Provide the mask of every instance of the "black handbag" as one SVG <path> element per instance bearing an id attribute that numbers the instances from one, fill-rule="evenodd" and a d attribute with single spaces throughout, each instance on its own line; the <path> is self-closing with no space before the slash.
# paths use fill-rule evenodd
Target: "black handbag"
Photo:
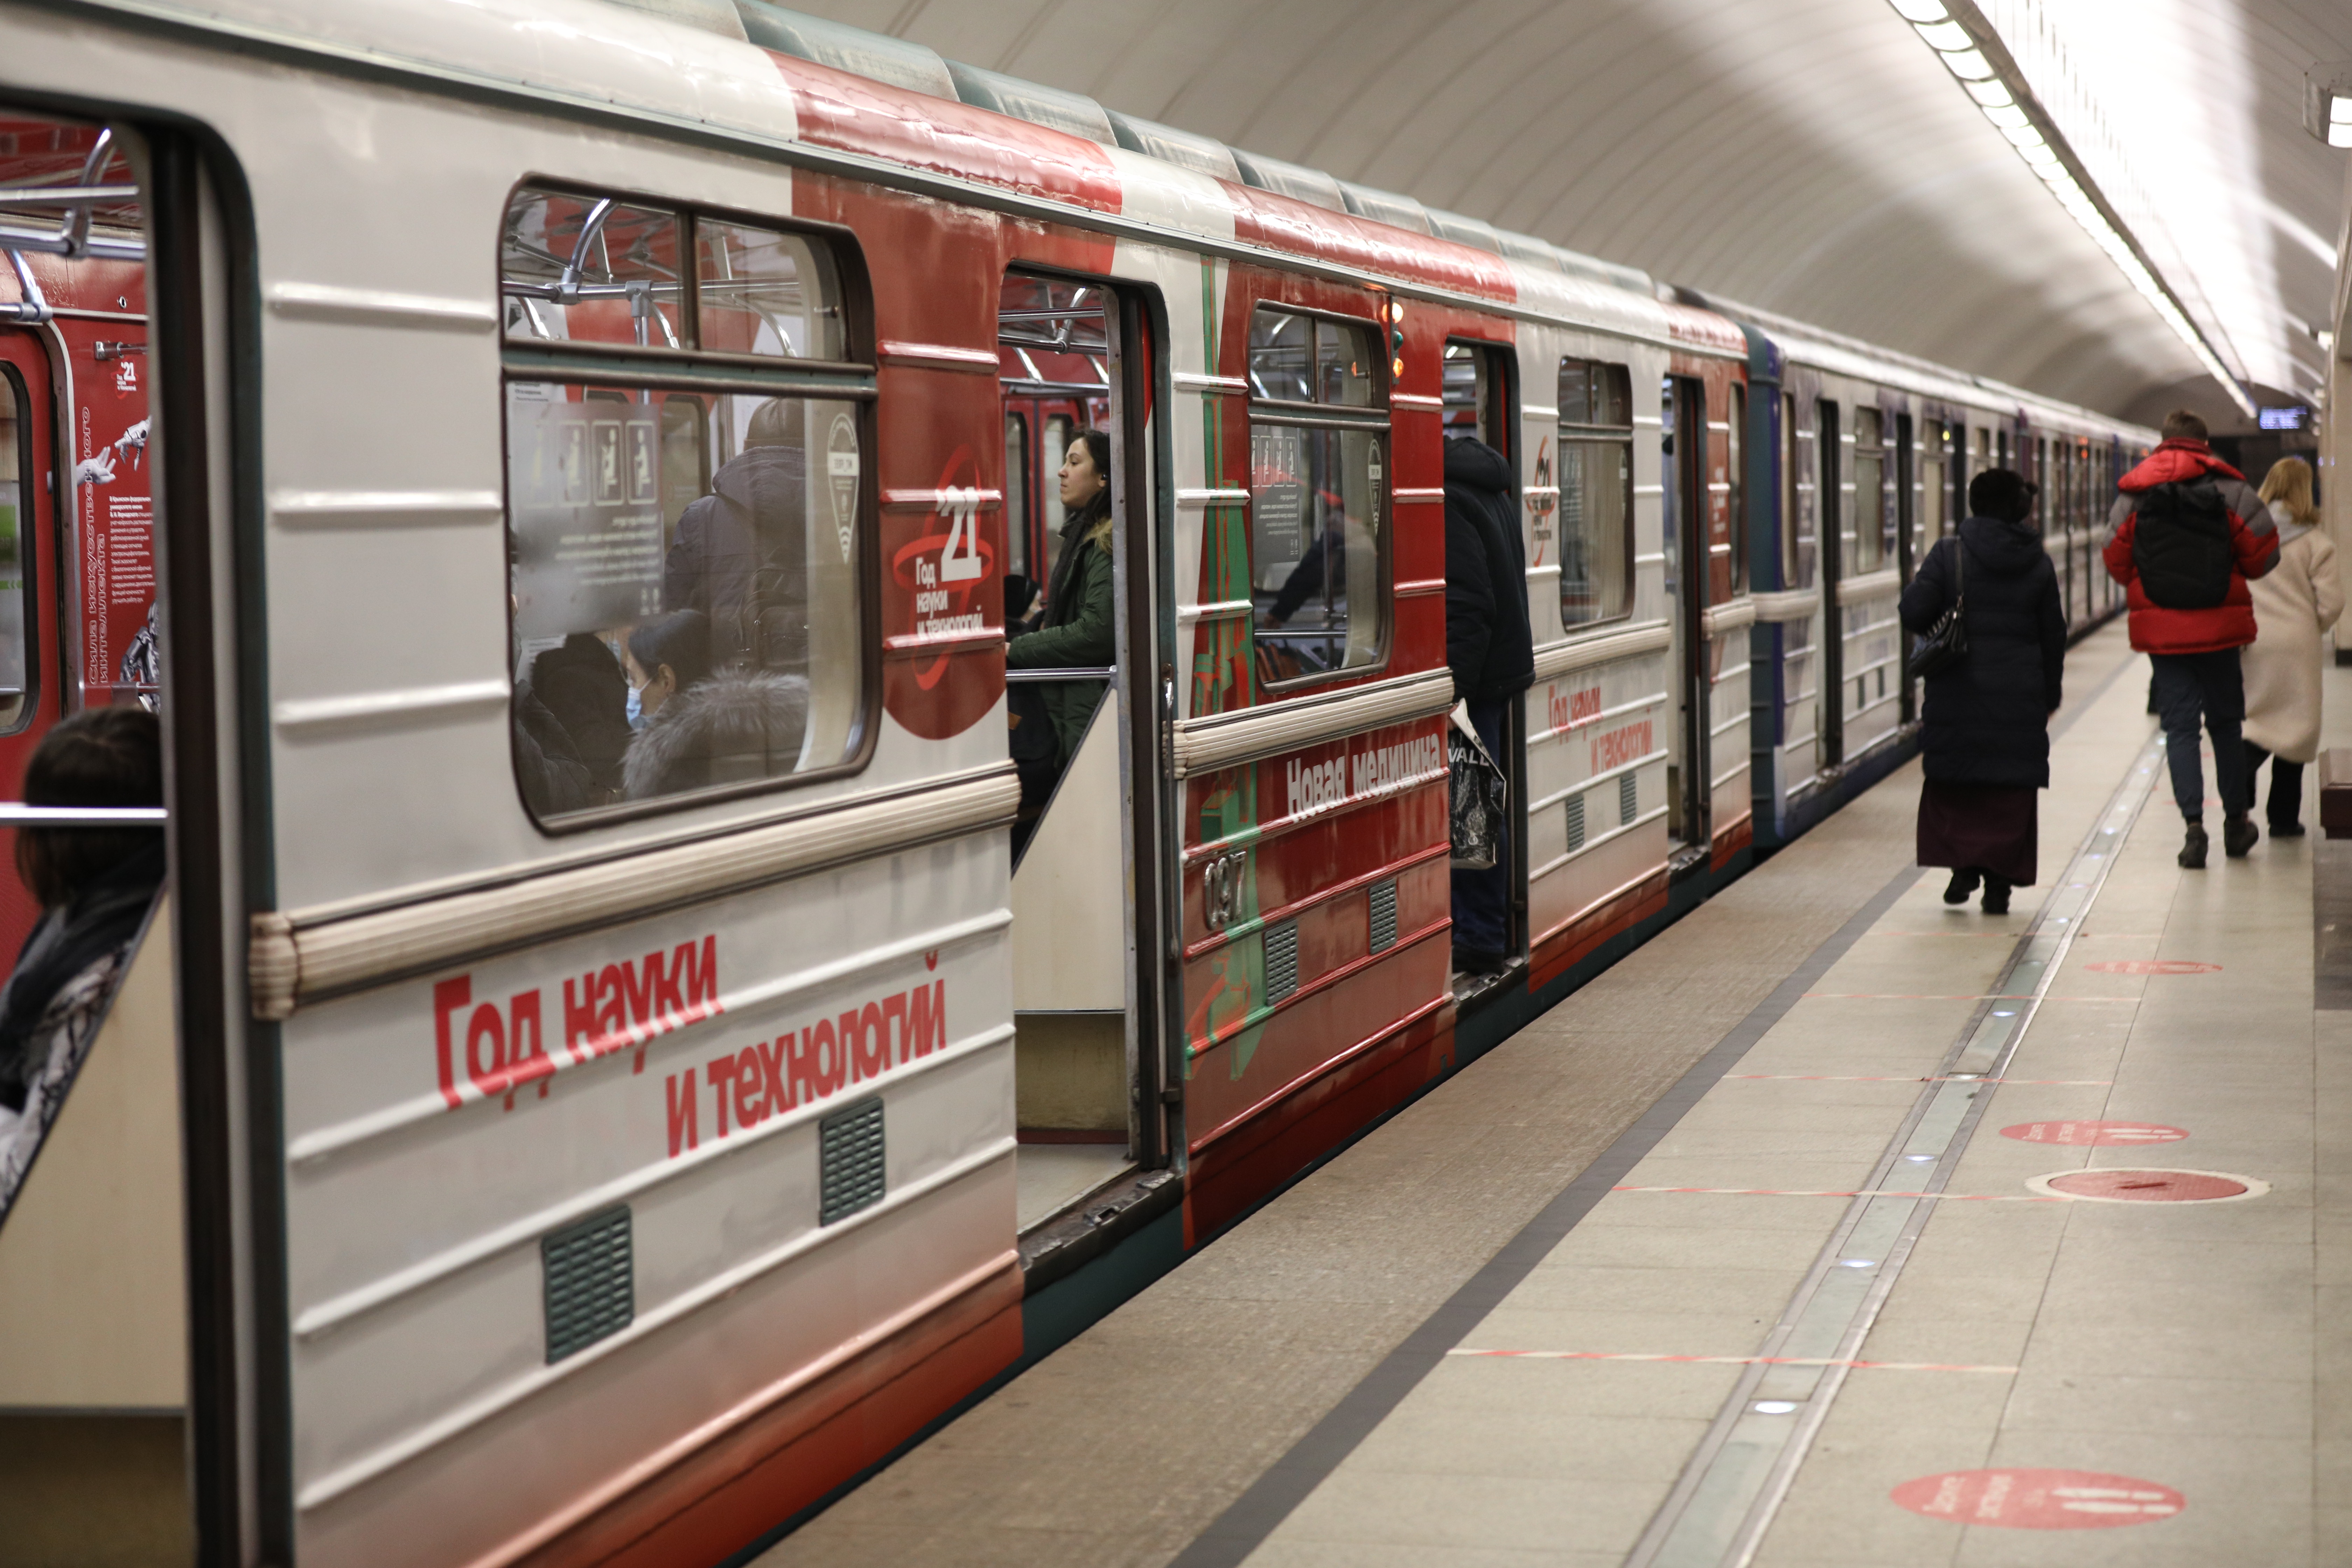
<path id="1" fill-rule="evenodd" d="M 1486 870 L 1496 865 L 1507 804 L 1507 780 L 1474 731 L 1459 719 L 1448 725 L 1451 867 L 1460 869 Z"/>
<path id="2" fill-rule="evenodd" d="M 1965 617 L 1965 545 L 1957 536 L 1953 537 L 1955 563 L 1955 591 L 1953 602 L 1925 633 L 1915 638 L 1910 658 L 1910 675 L 1919 679 L 1927 679 L 1957 667 L 1968 654 Z"/>

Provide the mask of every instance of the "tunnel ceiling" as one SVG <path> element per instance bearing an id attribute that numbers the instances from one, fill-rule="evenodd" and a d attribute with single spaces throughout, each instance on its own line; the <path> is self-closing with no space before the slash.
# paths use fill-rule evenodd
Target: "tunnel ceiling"
<path id="1" fill-rule="evenodd" d="M 803 0 L 795 8 L 920 42 L 952 58 L 1090 94 L 1102 102 L 1646 269 L 1656 278 L 1765 308 L 2118 415 L 2147 417 L 2178 397 L 2236 416 L 2188 350 L 2064 211 L 1885 0 Z M 2309 393 L 2323 360 L 2312 327 L 2329 319 L 2347 158 L 2301 129 L 2304 74 L 2317 61 L 2352 59 L 2352 5 L 2339 0 L 2016 0 L 2056 30 L 2161 210 L 2227 359 L 2261 386 Z"/>

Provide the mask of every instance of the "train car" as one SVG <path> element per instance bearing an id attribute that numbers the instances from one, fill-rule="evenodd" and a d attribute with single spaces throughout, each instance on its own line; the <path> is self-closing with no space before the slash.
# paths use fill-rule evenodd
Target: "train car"
<path id="1" fill-rule="evenodd" d="M 1746 334 L 1751 385 L 1749 486 L 1775 500 L 1755 545 L 1756 605 L 1755 810 L 1760 843 L 1784 844 L 1909 756 L 1919 709 L 1895 602 L 1926 549 L 1967 516 L 1967 483 L 1989 467 L 2013 467 L 2040 486 L 2036 518 L 2059 575 L 2072 635 L 2083 635 L 2119 611 L 2122 595 L 2097 561 L 2098 533 L 2119 467 L 2154 446 L 2156 433 L 1740 305 L 1682 292 L 1738 319 Z"/>
<path id="2" fill-rule="evenodd" d="M 1 1229 L 0 1300 L 41 1302 L 41 1323 L 95 1363 L 135 1336 L 150 1358 L 137 1400 L 94 1373 L 43 1408 L 111 1408 L 126 1422 L 185 1408 L 197 1534 L 215 1560 L 316 1563 L 717 1562 L 785 1526 L 1724 880 L 1788 827 L 1790 771 L 1859 777 L 1853 762 L 1894 755 L 1906 701 L 1888 608 L 1915 531 L 1932 532 L 1905 432 L 1994 405 L 1952 374 L 1772 331 L 1769 337 L 1636 274 L 906 45 L 746 0 L 528 0 L 496 11 L 235 1 L 200 13 L 0 6 L 0 108 L 18 149 L 0 216 L 0 340 L 51 335 L 9 372 L 38 714 L 125 699 L 160 706 L 172 750 L 170 919 L 161 918 Z M 1498 973 L 1451 972 L 1444 442 L 1475 436 L 1517 473 L 1536 674 L 1500 759 L 1512 784 L 1511 935 Z M 1013 657 L 1006 631 L 1057 578 L 1108 563 L 1081 662 Z M 156 476 L 152 558 L 162 591 L 133 593 L 131 491 L 70 527 L 101 446 Z M 184 1167 L 142 1184 L 140 1207 L 75 1186 L 121 1127 L 163 1125 L 142 1156 Z M 1108 452 L 1108 518 L 1066 528 L 1056 476 L 1089 430 Z M 1791 656 L 1819 647 L 1831 743 L 1790 742 Z M 1043 709 L 1056 764 L 1033 798 L 1010 721 Z M 127 444 L 132 395 L 85 416 L 92 366 L 142 398 L 152 441 Z M 183 1295 L 125 1273 L 185 1249 Z M 135 1297 L 136 1336 L 99 1305 Z"/>

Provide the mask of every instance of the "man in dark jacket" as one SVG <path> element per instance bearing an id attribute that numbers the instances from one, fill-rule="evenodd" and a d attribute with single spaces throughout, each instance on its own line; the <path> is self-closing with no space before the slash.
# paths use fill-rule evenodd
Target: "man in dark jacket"
<path id="1" fill-rule="evenodd" d="M 2240 473 L 2212 455 L 2202 418 L 2180 410 L 2166 417 L 2160 447 L 2120 479 L 2103 556 L 2110 574 L 2127 588 L 2130 646 L 2149 655 L 2154 671 L 2152 692 L 2165 731 L 2170 778 L 2188 829 L 2179 865 L 2201 869 L 2208 851 L 2199 733 L 2200 716 L 2215 750 L 2217 781 L 2225 813 L 2224 848 L 2230 858 L 2243 858 L 2259 837 L 2249 815 L 2250 793 L 2242 734 L 2245 700 L 2238 650 L 2256 638 L 2256 625 L 2247 580 L 2267 574 L 2279 560 L 2279 541 L 2267 508 Z"/>
<path id="2" fill-rule="evenodd" d="M 1506 703 L 1533 684 L 1534 668 L 1516 479 L 1506 458 L 1474 437 L 1448 439 L 1444 451 L 1446 560 L 1447 660 L 1457 699 L 1466 703 L 1470 722 L 1498 765 L 1504 765 L 1503 737 Z M 1495 973 L 1504 968 L 1508 934 L 1509 864 L 1507 837 L 1492 869 L 1452 871 L 1454 967 L 1467 974 Z"/>
<path id="3" fill-rule="evenodd" d="M 807 647 L 805 467 L 800 405 L 777 397 L 760 405 L 748 423 L 744 449 L 713 474 L 710 494 L 689 504 L 681 514 L 665 563 L 662 604 L 667 613 L 692 608 L 710 617 L 714 668 L 750 665 L 797 674 L 804 668 Z"/>

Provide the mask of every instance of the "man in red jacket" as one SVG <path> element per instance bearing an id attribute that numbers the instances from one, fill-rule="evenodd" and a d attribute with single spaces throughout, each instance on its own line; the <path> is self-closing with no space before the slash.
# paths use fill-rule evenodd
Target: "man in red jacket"
<path id="1" fill-rule="evenodd" d="M 2177 862 L 2185 868 L 2203 868 L 2207 853 L 2199 732 L 2200 720 L 2211 737 L 2224 817 L 2224 848 L 2229 858 L 2243 858 L 2259 836 L 2249 816 L 2250 793 L 2241 731 L 2245 710 L 2239 649 L 2256 639 L 2256 626 L 2247 581 L 2270 573 L 2279 560 L 2279 542 L 2268 510 L 2239 472 L 2212 455 L 2202 418 L 2180 410 L 2166 417 L 2161 446 L 2120 479 L 2103 558 L 2111 575 L 2127 588 L 2130 646 L 2151 656 L 2154 694 L 2166 738 L 2170 777 L 2188 832 Z"/>

